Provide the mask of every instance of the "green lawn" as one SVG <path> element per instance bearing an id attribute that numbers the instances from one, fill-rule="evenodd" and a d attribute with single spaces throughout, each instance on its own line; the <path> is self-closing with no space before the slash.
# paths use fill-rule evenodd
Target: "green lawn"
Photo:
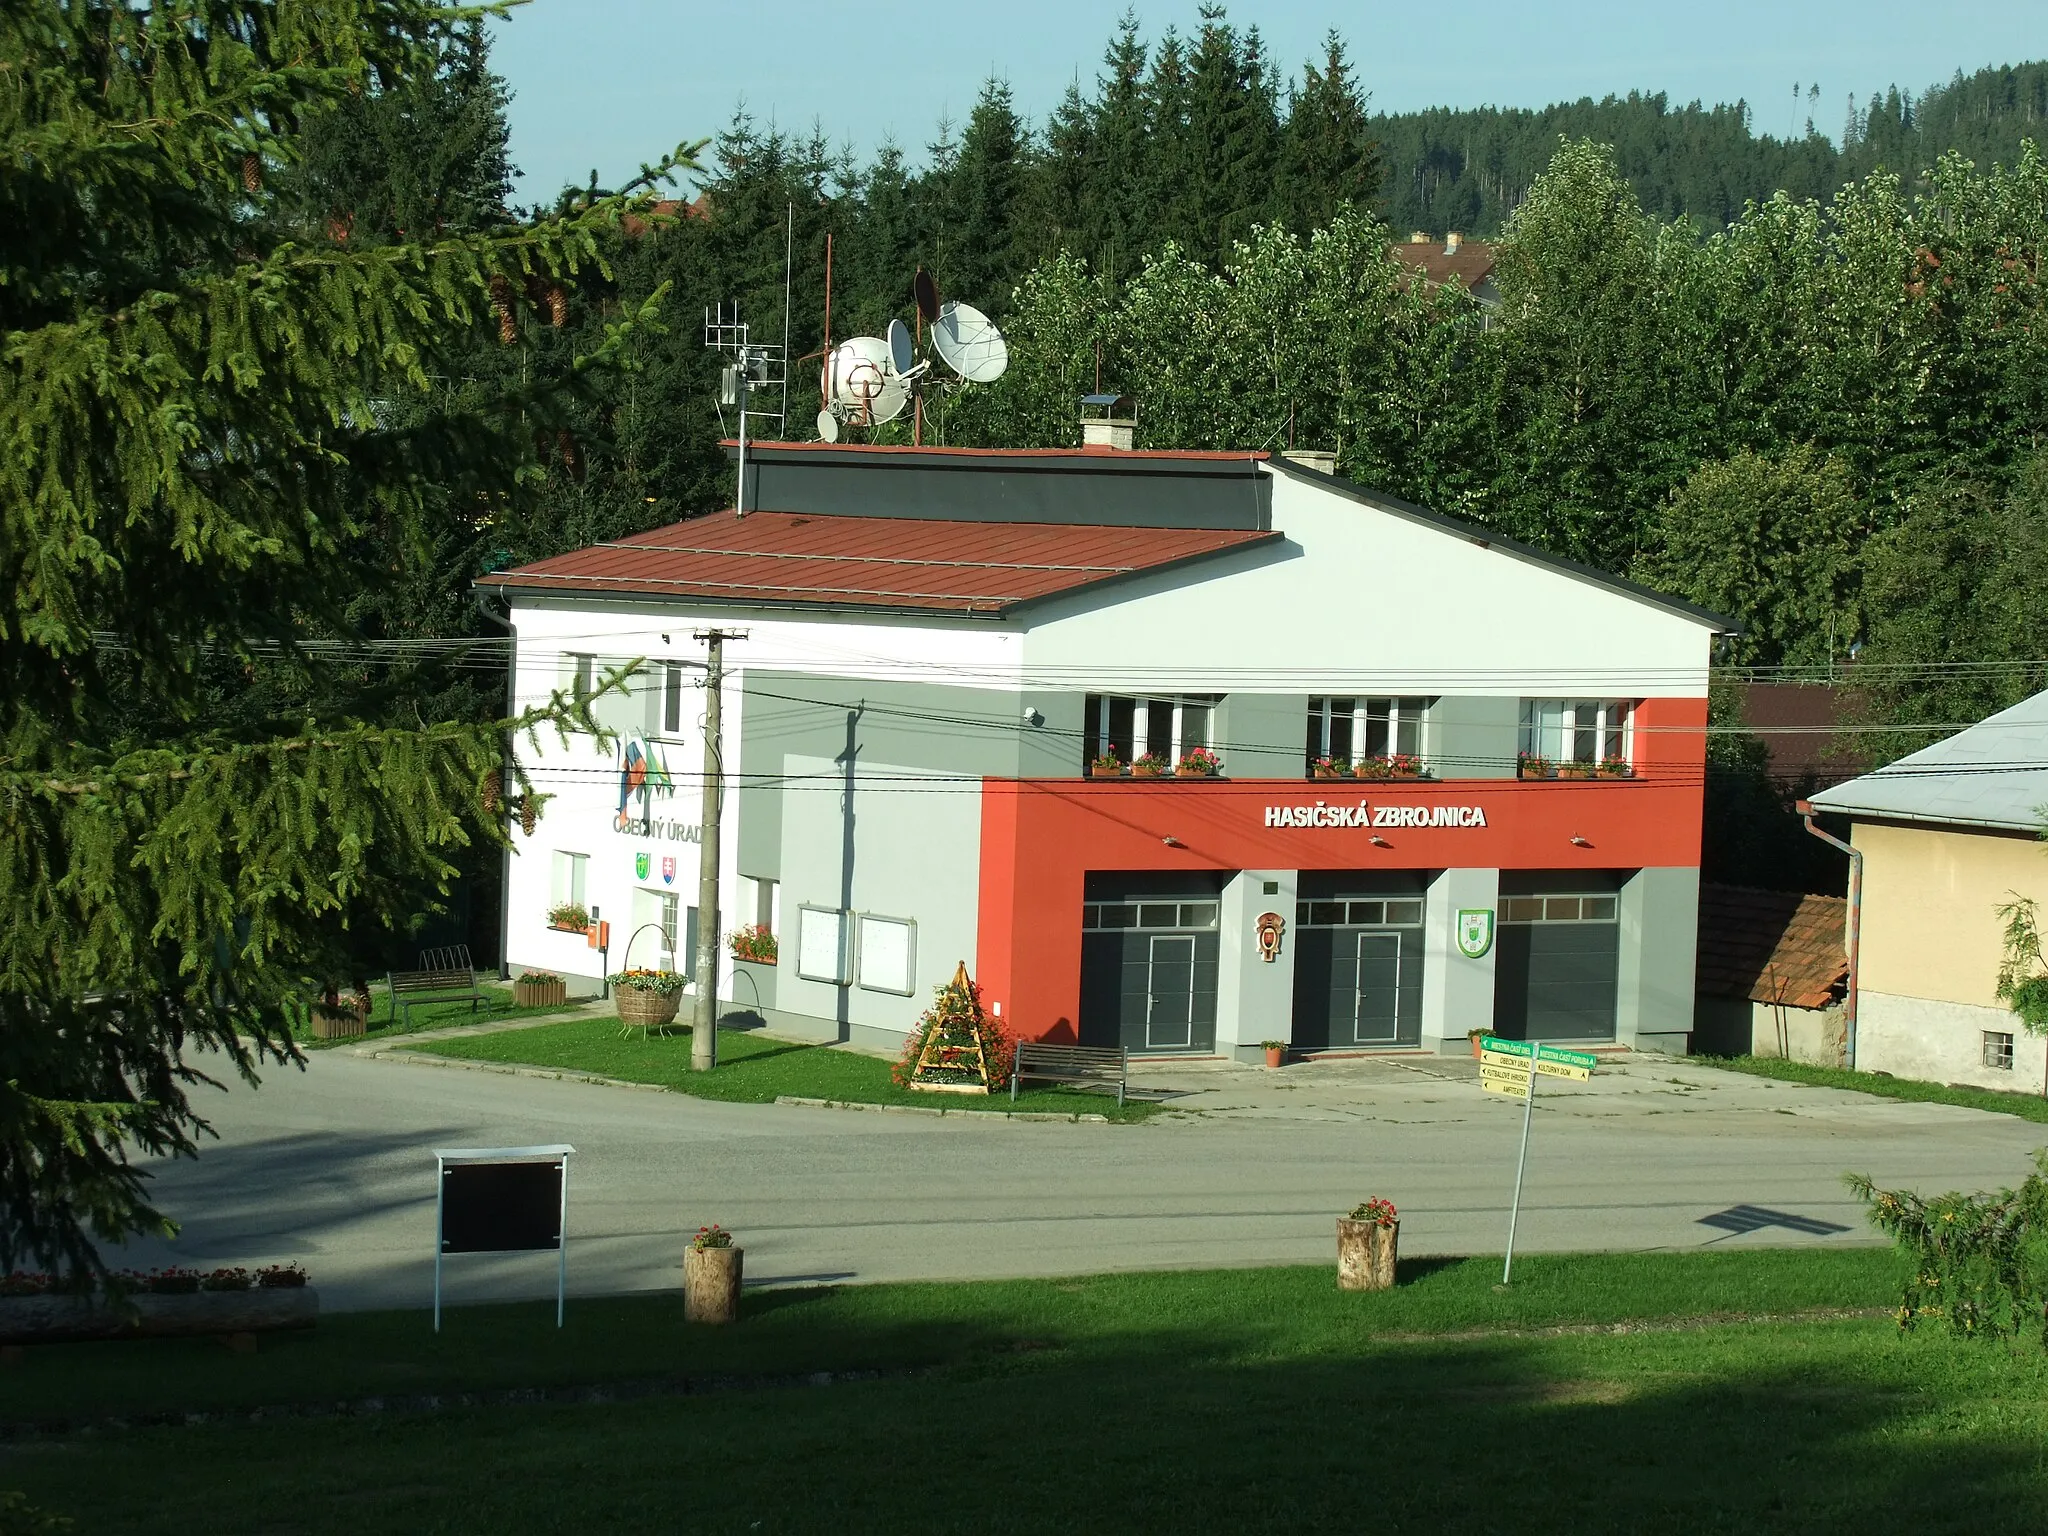
<path id="1" fill-rule="evenodd" d="M 422 1313 L 329 1317 L 316 1332 L 241 1357 L 199 1340 L 42 1347 L 6 1370 L 0 1420 L 216 1408 L 571 1382 L 668 1382 L 667 1394 L 308 1419 L 280 1416 L 0 1441 L 0 1483 L 96 1532 L 577 1532 L 684 1528 L 778 1531 L 2016 1531 L 2035 1531 L 2048 1481 L 2048 1366 L 2038 1346 L 2014 1350 L 1899 1333 L 1887 1319 L 1787 1317 L 1814 1308 L 1883 1308 L 1895 1299 L 1899 1263 L 1886 1249 L 1526 1258 L 1511 1292 L 1496 1292 L 1497 1259 L 1408 1264 L 1393 1294 L 1341 1295 L 1329 1267 L 753 1292 L 735 1329 L 685 1328 L 674 1295 L 572 1304 L 560 1335 L 547 1305 L 460 1309 L 437 1340 Z M 868 1370 L 885 1375 L 821 1386 L 751 1386 L 747 1381 Z M 741 1381 L 729 1391 L 682 1392 L 722 1377 Z"/>
<path id="2" fill-rule="evenodd" d="M 896 1086 L 889 1062 L 880 1058 L 819 1045 L 767 1038 L 753 1031 L 719 1031 L 720 1066 L 707 1075 L 690 1071 L 690 1029 L 680 1024 L 660 1034 L 623 1036 L 616 1019 L 590 1018 L 466 1038 L 428 1042 L 407 1048 L 441 1056 L 581 1071 L 624 1080 L 654 1084 L 700 1097 L 733 1102 L 770 1102 L 783 1095 L 959 1111 L 1007 1111 L 1012 1107 L 1007 1090 L 987 1097 L 913 1092 Z M 1117 1121 L 1135 1121 L 1155 1113 L 1157 1105 L 1132 1101 L 1120 1109 L 1113 1095 L 1025 1084 L 1015 1107 L 1021 1111 L 1100 1114 Z"/>
<path id="3" fill-rule="evenodd" d="M 414 1002 L 408 1007 L 402 1029 L 394 1026 L 392 1004 L 388 989 L 380 983 L 372 985 L 372 1008 L 366 1027 L 366 1035 L 355 1040 L 327 1041 L 312 1039 L 309 1025 L 302 1022 L 294 1028 L 294 1037 L 303 1049 L 325 1049 L 339 1045 L 361 1044 L 363 1039 L 468 1023 L 556 1015 L 565 1011 L 563 1006 L 521 1008 L 514 1006 L 510 986 L 485 983 L 478 989 L 487 1001 L 474 1009 L 466 999 Z M 586 999 L 571 999 L 569 1007 Z"/>
<path id="4" fill-rule="evenodd" d="M 2038 1095 L 1942 1084 L 1863 1071 L 1820 1066 L 1772 1057 L 1694 1057 L 1701 1064 L 1763 1077 L 1809 1085 L 1845 1089 L 1904 1101 L 1941 1103 L 2011 1115 L 2048 1124 L 2048 1100 Z"/>

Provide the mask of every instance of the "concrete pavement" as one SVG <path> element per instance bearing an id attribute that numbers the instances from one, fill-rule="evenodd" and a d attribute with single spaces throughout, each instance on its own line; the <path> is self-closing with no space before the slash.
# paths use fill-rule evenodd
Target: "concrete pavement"
<path id="1" fill-rule="evenodd" d="M 1398 1203 L 1406 1254 L 1499 1252 L 1522 1113 L 1517 1102 L 1480 1093 L 1470 1061 L 1410 1057 L 1299 1064 L 1277 1074 L 1218 1062 L 1146 1067 L 1137 1080 L 1175 1089 L 1175 1112 L 1143 1125 L 1021 1122 L 958 1113 L 943 1118 L 717 1103 L 671 1094 L 328 1053 L 200 1102 L 221 1135 L 195 1160 L 154 1165 L 160 1207 L 184 1225 L 179 1238 L 109 1255 L 120 1264 L 305 1262 L 331 1308 L 425 1305 L 431 1290 L 435 1147 L 570 1142 L 571 1294 L 616 1292 L 673 1285 L 685 1234 L 713 1220 L 737 1231 L 752 1283 L 1051 1275 L 1134 1268 L 1333 1261 L 1335 1213 L 1375 1193 Z M 1518 1248 L 1528 1251 L 1870 1242 L 1873 1236 L 1840 1180 L 1846 1169 L 1926 1190 L 2016 1183 L 2048 1129 L 2007 1116 L 1776 1083 L 1659 1057 L 1631 1057 L 1539 1098 Z M 553 1294 L 551 1255 L 455 1257 L 447 1274 L 450 1301 Z"/>

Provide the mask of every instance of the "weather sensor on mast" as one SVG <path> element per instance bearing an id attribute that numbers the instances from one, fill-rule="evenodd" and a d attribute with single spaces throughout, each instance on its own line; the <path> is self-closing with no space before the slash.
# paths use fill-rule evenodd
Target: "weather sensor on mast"
<path id="1" fill-rule="evenodd" d="M 738 473 L 735 516 L 746 515 L 748 415 L 771 416 L 782 423 L 785 413 L 783 406 L 752 405 L 754 394 L 776 392 L 786 400 L 786 351 L 782 345 L 751 343 L 747 324 L 739 320 L 739 307 L 737 302 L 705 307 L 705 345 L 733 357 L 721 371 L 719 405 L 738 407 Z"/>

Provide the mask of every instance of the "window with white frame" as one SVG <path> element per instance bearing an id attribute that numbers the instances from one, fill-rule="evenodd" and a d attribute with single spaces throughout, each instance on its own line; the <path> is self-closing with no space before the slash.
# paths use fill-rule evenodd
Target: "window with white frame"
<path id="1" fill-rule="evenodd" d="M 586 907 L 586 888 L 588 855 L 557 850 L 552 856 L 551 907 L 573 906 Z"/>
<path id="2" fill-rule="evenodd" d="M 2010 1071 L 2014 1068 L 2014 1035 L 2009 1032 L 1983 1031 L 1982 1036 L 1982 1064 L 1986 1069 Z"/>
<path id="3" fill-rule="evenodd" d="M 1325 757 L 1341 765 L 1370 758 L 1410 757 L 1420 760 L 1424 751 L 1424 729 L 1431 700 L 1423 697 L 1311 697 L 1308 707 L 1306 746 L 1308 768 Z"/>
<path id="4" fill-rule="evenodd" d="M 1084 758 L 1089 761 L 1111 756 L 1127 766 L 1141 756 L 1156 756 L 1171 764 L 1195 748 L 1213 746 L 1212 733 L 1216 695 L 1143 697 L 1087 695 L 1084 710 Z"/>
<path id="5" fill-rule="evenodd" d="M 1604 761 L 1632 762 L 1632 703 L 1624 700 L 1523 700 L 1521 708 L 1521 752 L 1525 756 L 1560 762 L 1597 764 Z"/>
<path id="6" fill-rule="evenodd" d="M 682 731 L 685 668 L 676 661 L 655 661 L 649 663 L 644 673 L 634 679 L 633 686 L 640 692 L 644 706 L 645 734 L 675 737 Z"/>

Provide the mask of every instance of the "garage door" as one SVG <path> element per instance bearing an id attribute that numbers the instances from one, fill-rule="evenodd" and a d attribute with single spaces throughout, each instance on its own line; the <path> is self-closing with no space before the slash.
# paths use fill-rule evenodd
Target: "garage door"
<path id="1" fill-rule="evenodd" d="M 1618 899 L 1614 894 L 1562 893 L 1502 895 L 1496 944 L 1495 1033 L 1516 1040 L 1612 1040 L 1615 1034 L 1619 948 Z"/>

